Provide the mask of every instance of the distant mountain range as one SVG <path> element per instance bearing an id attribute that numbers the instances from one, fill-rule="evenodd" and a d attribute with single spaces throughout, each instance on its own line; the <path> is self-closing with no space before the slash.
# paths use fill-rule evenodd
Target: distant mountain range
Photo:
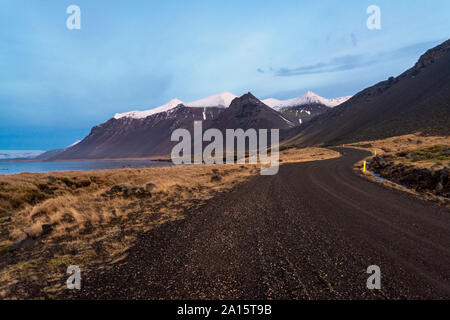
<path id="1" fill-rule="evenodd" d="M 224 94 L 216 95 L 203 100 L 204 104 L 198 104 L 193 107 L 180 104 L 174 107 L 168 108 L 161 112 L 153 113 L 145 111 L 145 117 L 139 112 L 133 112 L 117 115 L 101 125 L 94 127 L 89 135 L 79 143 L 50 158 L 52 159 L 84 159 L 145 157 L 169 155 L 175 143 L 169 140 L 174 129 L 183 128 L 193 132 L 193 121 L 203 121 L 203 129 L 216 128 L 223 130 L 230 128 L 240 128 L 244 129 L 253 128 L 276 128 L 287 130 L 296 126 L 278 112 L 267 106 L 249 93 L 234 99 L 228 107 L 228 100 L 223 100 Z M 214 102 L 222 104 L 213 106 Z"/>
<path id="2" fill-rule="evenodd" d="M 320 96 L 308 90 L 306 93 L 298 97 L 286 100 L 280 100 L 272 98 L 261 100 L 266 105 L 283 114 L 283 113 L 298 107 L 307 106 L 311 107 L 308 109 L 306 108 L 302 109 L 305 114 L 300 114 L 293 118 L 296 125 L 298 123 L 298 119 L 302 119 L 303 122 L 310 118 L 312 112 L 317 115 L 348 100 L 351 96 L 332 99 L 328 99 Z M 232 102 L 237 96 L 229 92 L 224 92 L 201 99 L 186 103 L 177 98 L 172 100 L 166 104 L 149 110 L 141 111 L 134 111 L 116 114 L 113 118 L 118 119 L 125 118 L 142 119 L 155 114 L 169 111 L 181 104 L 186 107 L 199 108 L 217 107 L 220 108 L 228 108 Z M 311 106 L 319 106 L 319 111 L 313 111 Z"/>
<path id="3" fill-rule="evenodd" d="M 185 103 L 175 98 L 165 105 L 145 111 L 134 111 L 118 114 L 106 122 L 94 127 L 88 137 L 76 144 L 67 148 L 47 152 L 39 159 L 89 159 L 164 156 L 170 154 L 174 143 L 170 141 L 171 133 L 178 127 L 193 131 L 193 121 L 203 121 L 203 130 L 210 128 L 217 128 L 221 130 L 242 128 L 269 129 L 276 128 L 280 129 L 280 137 L 287 143 L 303 146 L 320 145 L 330 145 L 372 139 L 378 139 L 420 131 L 426 134 L 450 135 L 450 39 L 442 44 L 426 52 L 413 67 L 397 77 L 392 77 L 360 92 L 354 96 L 331 99 L 323 98 L 309 91 L 299 97 L 287 100 L 267 99 L 261 101 L 250 93 L 237 97 L 229 91 L 194 101 Z"/>
<path id="4" fill-rule="evenodd" d="M 198 100 L 185 103 L 178 99 L 173 99 L 169 103 L 153 109 L 141 111 L 132 111 L 124 113 L 119 113 L 106 122 L 94 127 L 88 137 L 75 145 L 63 149 L 51 150 L 41 155 L 38 160 L 110 158 L 118 158 L 164 156 L 169 154 L 174 144 L 170 140 L 171 133 L 178 128 L 193 130 L 193 121 L 204 121 L 203 129 L 216 128 L 221 130 L 243 128 L 241 129 L 255 128 L 280 129 L 290 136 L 289 132 L 315 115 L 326 111 L 331 108 L 321 102 L 329 104 L 331 100 L 326 99 L 310 92 L 297 98 L 285 101 L 282 110 L 275 106 L 271 108 L 249 93 L 239 98 L 230 92 L 224 92 Z"/>

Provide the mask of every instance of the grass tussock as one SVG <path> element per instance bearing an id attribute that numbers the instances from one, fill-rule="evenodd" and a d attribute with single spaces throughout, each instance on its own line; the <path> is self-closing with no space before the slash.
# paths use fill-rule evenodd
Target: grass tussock
<path id="1" fill-rule="evenodd" d="M 450 161 L 450 145 L 435 145 L 430 147 L 413 150 L 407 150 L 400 152 L 396 154 L 396 159 L 405 162 L 417 162 L 421 161 L 437 163 L 440 162 L 446 162 Z"/>

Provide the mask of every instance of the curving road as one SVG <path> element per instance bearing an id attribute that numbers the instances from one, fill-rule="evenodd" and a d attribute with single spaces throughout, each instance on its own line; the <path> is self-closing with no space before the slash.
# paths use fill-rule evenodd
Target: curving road
<path id="1" fill-rule="evenodd" d="M 283 165 L 276 176 L 259 176 L 227 193 L 212 199 L 199 212 L 191 213 L 184 220 L 165 224 L 141 236 L 136 246 L 130 249 L 128 258 L 114 266 L 111 271 L 83 274 L 83 287 L 79 294 L 68 298 L 99 299 L 395 299 L 450 298 L 450 210 L 432 203 L 419 200 L 404 192 L 392 190 L 358 176 L 352 170 L 352 165 L 367 155 L 365 151 L 337 148 L 344 154 L 341 158 L 312 162 Z M 368 290 L 366 269 L 370 265 L 378 265 L 382 271 L 382 290 Z"/>

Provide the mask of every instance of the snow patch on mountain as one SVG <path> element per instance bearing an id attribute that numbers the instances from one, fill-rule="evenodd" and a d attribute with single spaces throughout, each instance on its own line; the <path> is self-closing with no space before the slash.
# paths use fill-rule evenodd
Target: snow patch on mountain
<path id="1" fill-rule="evenodd" d="M 229 107 L 231 103 L 237 96 L 232 93 L 228 92 L 224 92 L 214 95 L 198 100 L 191 102 L 183 104 L 188 107 L 220 107 L 227 108 Z"/>
<path id="2" fill-rule="evenodd" d="M 183 103 L 180 99 L 175 98 L 166 104 L 153 109 L 142 111 L 134 111 L 123 113 L 118 113 L 113 117 L 116 119 L 127 118 L 142 119 L 155 114 L 163 112 L 166 112 L 176 107 L 180 104 L 184 104 Z"/>
<path id="3" fill-rule="evenodd" d="M 280 118 L 282 119 L 291 126 L 295 126 L 294 125 L 290 120 L 288 120 L 282 116 L 280 114 Z"/>
<path id="4" fill-rule="evenodd" d="M 343 103 L 352 97 L 350 96 L 343 97 L 332 99 L 328 99 L 320 96 L 311 91 L 307 91 L 306 93 L 298 97 L 286 100 L 281 100 L 270 98 L 261 101 L 270 107 L 278 111 L 284 108 L 288 107 L 305 105 L 312 104 L 322 104 L 329 107 L 335 107 Z"/>
<path id="5" fill-rule="evenodd" d="M 237 96 L 232 93 L 228 92 L 223 92 L 202 99 L 186 103 L 178 99 L 174 99 L 162 106 L 153 109 L 142 111 L 134 111 L 123 113 L 119 113 L 114 116 L 115 119 L 127 118 L 142 119 L 152 115 L 160 113 L 169 111 L 177 106 L 182 103 L 184 106 L 196 108 L 197 107 L 201 108 L 212 107 L 219 107 L 228 108 L 232 102 Z"/>
<path id="6" fill-rule="evenodd" d="M 78 140 L 76 141 L 70 145 L 65 148 L 66 149 L 67 149 L 76 145 L 82 141 L 80 140 Z"/>

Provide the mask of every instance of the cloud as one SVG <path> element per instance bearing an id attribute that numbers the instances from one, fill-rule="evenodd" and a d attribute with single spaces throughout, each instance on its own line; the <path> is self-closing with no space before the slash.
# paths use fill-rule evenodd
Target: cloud
<path id="1" fill-rule="evenodd" d="M 315 63 L 317 64 L 306 65 L 294 68 L 289 68 L 283 67 L 273 72 L 277 76 L 291 76 L 326 73 L 345 71 L 365 67 L 368 65 L 376 64 L 391 60 L 402 58 L 418 57 L 428 49 L 436 45 L 436 41 L 430 42 L 422 42 L 400 48 L 389 52 L 371 53 L 338 56 L 328 61 Z"/>
<path id="2" fill-rule="evenodd" d="M 265 73 L 265 72 L 262 68 L 258 68 L 257 71 L 257 72 L 261 73 Z"/>
<path id="3" fill-rule="evenodd" d="M 349 70 L 357 68 L 361 66 L 364 59 L 364 55 L 347 55 L 343 56 L 337 57 L 331 60 L 326 62 L 322 62 L 310 65 L 307 65 L 291 69 L 289 68 L 281 68 L 275 72 L 275 75 L 280 76 L 293 76 L 298 75 L 313 74 L 333 72 Z"/>

